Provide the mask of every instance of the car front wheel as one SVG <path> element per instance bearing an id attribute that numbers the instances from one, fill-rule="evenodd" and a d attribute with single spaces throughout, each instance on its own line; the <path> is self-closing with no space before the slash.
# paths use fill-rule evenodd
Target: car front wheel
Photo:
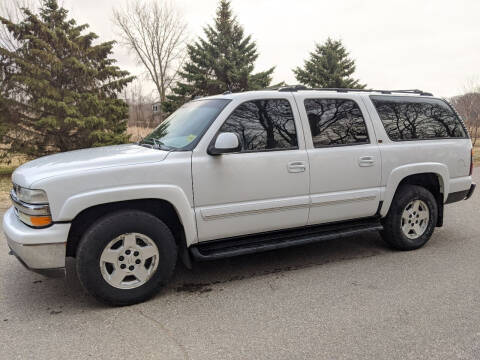
<path id="1" fill-rule="evenodd" d="M 80 281 L 86 290 L 99 300 L 112 305 L 128 305 L 144 301 L 154 295 L 162 285 L 166 283 L 171 276 L 175 266 L 177 255 L 176 243 L 170 229 L 159 219 L 148 213 L 135 210 L 128 210 L 110 214 L 100 219 L 87 230 L 82 238 L 77 253 L 77 271 Z"/>

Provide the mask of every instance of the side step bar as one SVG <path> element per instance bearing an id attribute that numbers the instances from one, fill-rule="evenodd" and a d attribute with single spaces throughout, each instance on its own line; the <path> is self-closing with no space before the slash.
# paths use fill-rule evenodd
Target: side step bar
<path id="1" fill-rule="evenodd" d="M 255 253 L 318 242 L 333 239 L 351 236 L 371 231 L 378 231 L 383 229 L 379 219 L 375 218 L 369 218 L 365 220 L 350 221 L 345 222 L 291 229 L 247 236 L 242 236 L 204 242 L 190 247 L 190 251 L 194 259 L 200 261 L 205 261 Z"/>

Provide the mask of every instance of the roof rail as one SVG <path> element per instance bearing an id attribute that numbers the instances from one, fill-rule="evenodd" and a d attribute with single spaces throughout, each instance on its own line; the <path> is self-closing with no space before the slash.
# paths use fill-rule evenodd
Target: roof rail
<path id="1" fill-rule="evenodd" d="M 432 93 L 423 91 L 421 90 L 416 89 L 412 90 L 389 90 L 393 93 L 411 93 L 418 94 L 422 96 L 434 96 Z"/>
<path id="2" fill-rule="evenodd" d="M 378 92 L 384 94 L 400 93 L 407 94 L 416 94 L 422 96 L 433 96 L 433 94 L 431 93 L 416 89 L 406 90 L 389 90 L 367 89 L 363 89 L 341 88 L 308 88 L 302 85 L 295 85 L 293 86 L 281 87 L 275 90 L 282 92 L 295 92 L 301 90 L 327 91 L 333 91 L 345 93 L 348 92 Z"/>
<path id="3" fill-rule="evenodd" d="M 301 85 L 295 85 L 293 86 L 287 86 L 281 87 L 274 90 L 277 90 L 281 92 L 295 92 L 299 90 L 311 90 L 305 86 Z"/>
<path id="4" fill-rule="evenodd" d="M 383 94 L 401 93 L 408 94 L 417 94 L 423 96 L 433 96 L 433 94 L 416 89 L 406 90 L 390 90 L 368 89 L 360 89 L 340 88 L 315 88 L 311 90 L 322 91 L 327 91 L 348 92 L 379 92 Z"/>

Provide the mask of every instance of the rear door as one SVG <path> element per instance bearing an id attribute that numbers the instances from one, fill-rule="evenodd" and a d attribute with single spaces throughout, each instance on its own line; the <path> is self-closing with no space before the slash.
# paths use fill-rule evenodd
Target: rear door
<path id="1" fill-rule="evenodd" d="M 295 95 L 304 126 L 306 146 L 310 165 L 310 184 L 311 204 L 308 223 L 311 225 L 367 217 L 375 215 L 379 204 L 381 192 L 381 162 L 379 149 L 375 137 L 373 128 L 363 103 L 360 98 L 346 94 L 323 94 L 319 92 L 301 92 Z"/>

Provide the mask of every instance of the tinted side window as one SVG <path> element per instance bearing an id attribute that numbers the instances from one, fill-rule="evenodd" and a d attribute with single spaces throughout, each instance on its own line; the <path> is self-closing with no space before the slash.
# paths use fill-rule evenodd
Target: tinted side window
<path id="1" fill-rule="evenodd" d="M 246 102 L 237 107 L 222 126 L 219 132 L 233 132 L 239 134 L 242 144 L 242 151 L 255 151 L 298 148 L 297 136 L 295 127 L 294 118 L 289 101 L 285 99 L 269 99 L 267 100 L 257 100 Z"/>
<path id="2" fill-rule="evenodd" d="M 304 103 L 309 121 L 314 147 L 322 147 L 332 145 L 344 145 L 369 143 L 367 128 L 361 111 L 356 102 L 348 99 L 306 99 Z"/>
<path id="3" fill-rule="evenodd" d="M 457 116 L 449 106 L 444 102 L 438 99 L 432 99 L 401 97 L 379 96 L 371 96 L 371 100 L 376 108 L 380 118 L 390 139 L 396 141 L 420 139 L 450 138 L 461 137 L 467 137 L 464 128 Z"/>

